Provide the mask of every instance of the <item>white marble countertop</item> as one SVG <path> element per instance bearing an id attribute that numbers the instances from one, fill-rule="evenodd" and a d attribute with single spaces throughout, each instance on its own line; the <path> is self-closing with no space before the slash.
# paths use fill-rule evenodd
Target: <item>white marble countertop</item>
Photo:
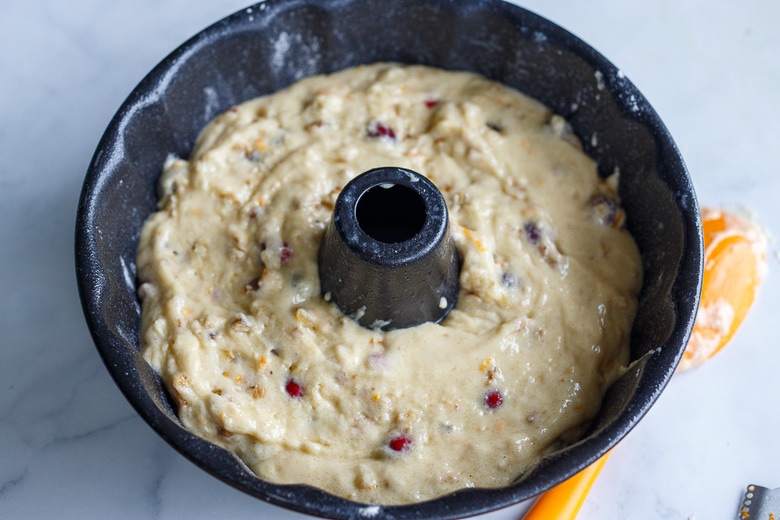
<path id="1" fill-rule="evenodd" d="M 147 71 L 184 40 L 212 22 L 249 4 L 240 0 L 69 0 L 6 1 L 0 4 L 0 238 L 0 444 L 0 519 L 93 519 L 303 518 L 237 492 L 194 466 L 166 444 L 134 413 L 103 367 L 86 328 L 76 290 L 73 245 L 76 204 L 85 170 L 106 124 L 125 97 Z M 771 0 L 659 0 L 651 3 L 616 0 L 528 0 L 524 5 L 569 29 L 601 51 L 637 85 L 664 119 L 685 157 L 702 204 L 752 210 L 771 235 L 780 236 L 780 30 L 780 4 Z M 775 313 L 780 306 L 777 243 L 770 242 L 769 274 L 754 308 L 730 346 L 705 366 L 676 376 L 654 408 L 617 447 L 578 517 L 583 520 L 624 518 L 695 519 L 735 518 L 746 484 L 780 487 L 779 341 Z M 479 517 L 487 520 L 520 519 L 528 503 Z"/>

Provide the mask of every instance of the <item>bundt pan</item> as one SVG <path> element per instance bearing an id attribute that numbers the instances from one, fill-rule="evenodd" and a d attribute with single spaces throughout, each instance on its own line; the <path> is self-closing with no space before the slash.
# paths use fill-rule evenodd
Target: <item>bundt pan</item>
<path id="1" fill-rule="evenodd" d="M 702 243 L 697 200 L 683 161 L 668 131 L 647 101 L 618 69 L 588 45 L 551 22 L 521 8 L 498 0 L 268 0 L 225 18 L 193 37 L 167 57 L 140 82 L 108 125 L 87 172 L 77 213 L 76 258 L 78 285 L 85 315 L 96 346 L 115 382 L 137 411 L 163 439 L 201 468 L 239 490 L 281 507 L 326 518 L 460 518 L 494 510 L 531 498 L 578 472 L 617 444 L 649 410 L 672 376 L 690 334 L 698 302 L 702 272 Z M 157 183 L 165 157 L 171 153 L 187 158 L 199 131 L 218 113 L 249 98 L 271 93 L 303 77 L 381 60 L 473 71 L 521 90 L 567 118 L 604 176 L 620 168 L 620 193 L 627 212 L 627 225 L 638 243 L 646 275 L 631 341 L 632 368 L 609 389 L 601 411 L 583 440 L 546 458 L 507 487 L 495 489 L 465 489 L 425 503 L 386 507 L 358 504 L 303 485 L 280 485 L 260 480 L 230 453 L 185 431 L 159 379 L 139 353 L 140 308 L 135 285 L 135 253 L 142 224 L 157 206 Z"/>

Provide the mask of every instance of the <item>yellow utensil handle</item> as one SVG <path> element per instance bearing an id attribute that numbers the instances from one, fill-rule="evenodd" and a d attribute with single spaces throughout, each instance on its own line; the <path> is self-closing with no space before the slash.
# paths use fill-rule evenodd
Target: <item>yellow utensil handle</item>
<path id="1" fill-rule="evenodd" d="M 537 501 L 523 518 L 523 520 L 574 520 L 607 459 L 611 451 L 607 453 L 585 469 L 541 495 Z"/>

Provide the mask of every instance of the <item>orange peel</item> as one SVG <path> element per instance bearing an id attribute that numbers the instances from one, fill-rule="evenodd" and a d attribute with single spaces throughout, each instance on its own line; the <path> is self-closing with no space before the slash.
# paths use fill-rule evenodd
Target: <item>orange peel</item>
<path id="1" fill-rule="evenodd" d="M 742 323 L 752 306 L 767 270 L 766 256 L 767 248 L 766 236 L 758 225 L 750 219 L 720 209 L 701 208 L 704 245 L 704 271 L 701 297 L 693 332 L 677 370 L 686 370 L 699 365 L 719 352 L 731 339 Z"/>

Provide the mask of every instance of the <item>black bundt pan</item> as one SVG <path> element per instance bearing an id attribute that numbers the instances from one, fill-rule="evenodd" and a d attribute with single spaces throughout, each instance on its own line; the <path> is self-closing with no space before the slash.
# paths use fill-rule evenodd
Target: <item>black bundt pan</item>
<path id="1" fill-rule="evenodd" d="M 178 451 L 211 474 L 238 489 L 273 504 L 312 515 L 333 518 L 361 518 L 374 513 L 383 518 L 459 518 L 486 512 L 526 500 L 565 480 L 601 456 L 629 432 L 651 407 L 673 374 L 688 339 L 698 303 L 702 269 L 702 244 L 699 210 L 691 182 L 679 152 L 665 126 L 643 96 L 609 61 L 576 37 L 535 14 L 499 0 L 269 0 L 231 15 L 193 37 L 161 62 L 132 92 L 109 124 L 89 166 L 79 204 L 76 227 L 76 264 L 79 290 L 88 325 L 99 352 L 121 391 L 152 428 Z M 639 310 L 631 341 L 632 359 L 637 363 L 609 389 L 601 411 L 585 439 L 551 456 L 506 487 L 498 489 L 467 489 L 424 503 L 370 509 L 307 486 L 271 484 L 256 477 L 230 453 L 185 431 L 156 374 L 139 354 L 140 309 L 135 286 L 135 254 L 142 222 L 155 210 L 157 181 L 167 153 L 188 157 L 198 132 L 219 112 L 245 100 L 278 90 L 301 78 L 377 61 L 414 63 L 474 71 L 514 87 L 538 99 L 567 118 L 604 175 L 620 169 L 620 193 L 627 211 L 627 225 L 638 243 L 646 272 Z"/>

